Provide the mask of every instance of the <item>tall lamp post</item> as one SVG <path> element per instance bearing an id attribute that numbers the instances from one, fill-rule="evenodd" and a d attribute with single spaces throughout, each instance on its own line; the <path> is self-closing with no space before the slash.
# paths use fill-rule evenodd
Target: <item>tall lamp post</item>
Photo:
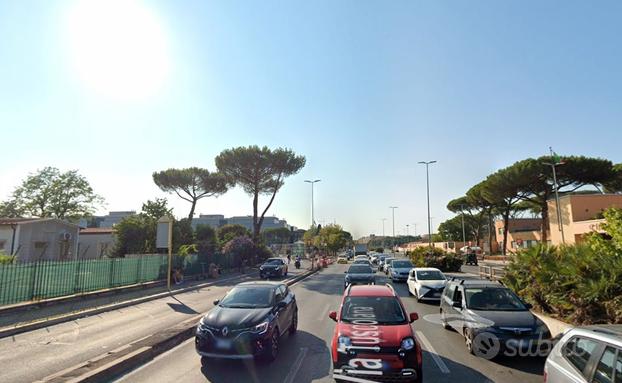
<path id="1" fill-rule="evenodd" d="M 394 212 L 396 208 L 399 208 L 396 206 L 392 206 L 388 207 L 392 210 L 392 248 L 393 250 L 395 246 L 395 217 Z"/>
<path id="2" fill-rule="evenodd" d="M 429 165 L 438 162 L 434 160 L 435 161 L 419 161 L 418 163 L 426 166 L 426 175 L 427 197 L 427 208 L 428 224 L 429 246 L 431 249 L 432 247 L 431 226 L 430 217 L 430 203 L 429 182 Z"/>
<path id="3" fill-rule="evenodd" d="M 411 225 L 407 224 L 406 225 L 406 235 L 409 236 L 409 226 Z"/>
<path id="4" fill-rule="evenodd" d="M 385 222 L 387 219 L 385 218 L 383 218 L 381 219 L 382 223 L 382 234 L 383 240 L 382 238 L 383 249 L 385 246 Z"/>
<path id="5" fill-rule="evenodd" d="M 464 205 L 460 205 L 461 209 L 462 230 L 463 240 L 463 246 L 466 246 L 466 236 L 465 232 L 464 213 Z"/>
<path id="6" fill-rule="evenodd" d="M 315 225 L 314 212 L 314 184 L 321 181 L 320 179 L 315 179 L 317 180 L 306 180 L 303 182 L 310 183 L 311 185 L 311 211 L 312 225 L 310 226 L 314 227 Z"/>
<path id="7" fill-rule="evenodd" d="M 558 191 L 558 184 L 556 174 L 556 166 L 566 164 L 553 150 L 551 146 L 550 148 L 549 146 L 552 163 L 545 163 L 545 165 L 551 166 L 552 170 L 554 187 L 556 204 L 556 208 L 558 223 L 558 229 L 561 234 L 562 243 L 565 244 L 565 237 L 563 228 L 562 215 L 560 209 L 560 203 Z"/>

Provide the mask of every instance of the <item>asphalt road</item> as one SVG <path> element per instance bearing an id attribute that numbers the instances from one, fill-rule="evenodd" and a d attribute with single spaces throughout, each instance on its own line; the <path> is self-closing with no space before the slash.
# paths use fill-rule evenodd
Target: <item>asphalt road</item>
<path id="1" fill-rule="evenodd" d="M 285 382 L 332 382 L 331 361 L 329 350 L 334 324 L 327 316 L 329 311 L 338 309 L 343 290 L 343 273 L 348 265 L 335 265 L 296 284 L 292 288 L 297 297 L 299 308 L 299 330 L 295 335 L 282 337 L 281 352 L 276 361 L 268 365 L 260 363 L 232 361 L 214 361 L 203 367 L 195 351 L 192 339 L 180 345 L 120 379 L 119 382 L 141 382 L 148 383 L 171 382 Z M 539 358 L 485 360 L 468 354 L 462 337 L 457 333 L 443 329 L 437 322 L 438 305 L 417 303 L 415 299 L 409 296 L 405 283 L 395 285 L 396 290 L 402 298 L 407 310 L 418 312 L 421 318 L 412 325 L 424 350 L 424 382 L 483 382 L 522 383 L 541 382 L 544 360 Z M 378 282 L 386 283 L 384 276 L 379 275 Z"/>
<path id="2" fill-rule="evenodd" d="M 222 281 L 209 287 L 100 314 L 1 339 L 0 340 L 0 359 L 4 368 L 0 369 L 0 382 L 22 383 L 33 382 L 140 339 L 172 326 L 194 315 L 205 312 L 213 306 L 213 300 L 220 298 L 234 285 L 242 281 L 254 279 L 247 275 L 240 278 Z M 295 270 L 292 262 L 289 273 L 293 275 L 304 271 L 304 269 Z M 310 266 L 305 262 L 304 266 Z"/>

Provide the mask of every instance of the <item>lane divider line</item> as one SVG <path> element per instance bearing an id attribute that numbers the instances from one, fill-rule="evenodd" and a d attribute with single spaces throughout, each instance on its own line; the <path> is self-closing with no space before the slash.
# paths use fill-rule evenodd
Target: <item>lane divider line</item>
<path id="1" fill-rule="evenodd" d="M 449 374 L 450 370 L 438 354 L 429 341 L 425 335 L 420 331 L 416 331 L 416 335 L 417 337 L 425 347 L 426 350 L 429 351 L 434 361 L 440 370 L 444 374 Z"/>
<path id="2" fill-rule="evenodd" d="M 302 347 L 299 354 L 292 366 L 288 374 L 283 382 L 286 383 L 293 383 L 296 376 L 300 368 L 308 350 L 308 348 L 306 347 Z"/>

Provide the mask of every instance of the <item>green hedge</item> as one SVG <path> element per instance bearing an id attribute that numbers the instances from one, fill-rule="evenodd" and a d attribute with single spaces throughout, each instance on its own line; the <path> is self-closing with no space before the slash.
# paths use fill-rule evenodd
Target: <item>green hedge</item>
<path id="1" fill-rule="evenodd" d="M 417 267 L 430 267 L 437 268 L 445 272 L 459 272 L 463 263 L 463 259 L 461 256 L 446 252 L 441 249 L 435 248 L 432 249 L 432 253 L 430 253 L 430 248 L 426 247 L 420 247 L 408 253 L 409 256 L 413 264 Z"/>
<path id="2" fill-rule="evenodd" d="M 510 287 L 541 311 L 576 325 L 602 323 L 622 323 L 622 210 L 610 210 L 604 213 L 608 222 L 602 226 L 611 239 L 606 239 L 596 233 L 589 235 L 583 243 L 577 245 L 556 247 L 550 246 L 540 246 L 525 250 L 514 255 L 506 269 L 504 283 Z"/>

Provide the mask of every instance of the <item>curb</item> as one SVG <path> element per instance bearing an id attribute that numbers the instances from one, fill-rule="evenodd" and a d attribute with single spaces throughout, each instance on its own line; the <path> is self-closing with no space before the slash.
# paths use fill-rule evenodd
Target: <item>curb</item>
<path id="1" fill-rule="evenodd" d="M 130 344 L 122 347 L 39 380 L 35 383 L 99 383 L 110 382 L 114 379 L 133 370 L 194 336 L 196 327 L 203 314 L 201 314 L 186 320 L 174 327 L 157 334 L 154 334 Z M 319 269 L 310 270 L 285 281 L 288 287 L 318 272 Z"/>
<path id="2" fill-rule="evenodd" d="M 7 326 L 0 329 L 0 339 L 26 332 L 35 330 L 85 317 L 94 315 L 154 300 L 211 286 L 217 283 L 237 279 L 246 276 L 254 276 L 256 272 L 247 274 L 243 274 L 228 278 L 208 282 L 188 287 L 146 296 L 126 301 L 111 304 L 95 308 L 72 313 L 49 319 L 39 320 L 24 324 L 15 326 Z"/>

